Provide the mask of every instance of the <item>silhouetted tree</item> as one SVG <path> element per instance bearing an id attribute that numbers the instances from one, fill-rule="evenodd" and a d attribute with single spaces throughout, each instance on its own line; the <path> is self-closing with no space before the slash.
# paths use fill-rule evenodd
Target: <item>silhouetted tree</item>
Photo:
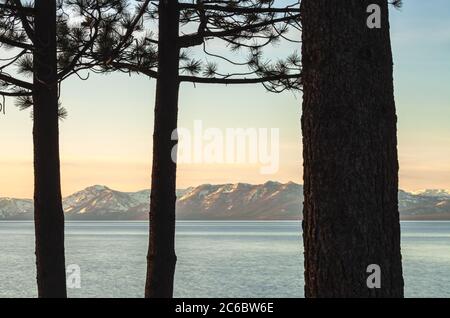
<path id="1" fill-rule="evenodd" d="M 59 140 L 58 118 L 66 115 L 65 110 L 59 106 L 60 82 L 83 69 L 91 67 L 81 62 L 81 57 L 93 44 L 96 39 L 119 23 L 126 29 L 125 17 L 133 23 L 140 20 L 140 16 L 134 16 L 124 13 L 124 1 L 83 1 L 82 9 L 74 1 L 36 1 L 26 6 L 18 0 L 8 0 L 0 3 L 0 44 L 10 51 L 11 57 L 0 60 L 0 96 L 18 98 L 17 103 L 22 110 L 32 106 L 34 154 L 34 207 L 35 221 L 37 280 L 39 297 L 66 297 L 65 259 L 64 252 L 64 215 L 61 200 Z M 79 23 L 72 21 L 71 17 L 65 10 L 81 9 L 89 18 Z M 33 77 L 33 82 L 28 82 L 22 78 L 25 74 Z M 123 42 L 128 37 L 124 33 Z"/>
<path id="2" fill-rule="evenodd" d="M 37 1 L 33 7 L 24 8 L 20 1 L 6 1 L 1 5 L 0 22 L 1 33 L 0 42 L 9 46 L 15 47 L 21 51 L 1 67 L 0 79 L 2 87 L 7 88 L 1 95 L 20 97 L 23 102 L 34 101 L 25 106 L 33 106 L 33 127 L 35 184 L 34 201 L 36 240 L 36 258 L 38 291 L 39 297 L 66 297 L 65 263 L 64 250 L 64 218 L 61 200 L 60 179 L 60 168 L 58 130 L 58 98 L 56 30 L 56 1 Z M 16 63 L 26 63 L 32 60 L 37 62 L 27 66 L 31 67 L 33 72 L 33 83 L 29 83 L 13 77 L 5 72 L 6 67 Z"/>
<path id="3" fill-rule="evenodd" d="M 398 169 L 395 107 L 393 89 L 393 75 L 387 0 L 349 0 L 343 1 L 303 0 L 301 6 L 302 21 L 303 113 L 302 122 L 304 154 L 304 219 L 303 224 L 305 252 L 305 297 L 403 297 L 403 284 L 400 245 L 400 230 L 398 206 Z M 370 264 L 379 265 L 381 270 L 381 288 L 369 288 L 366 281 L 371 273 L 366 272 Z M 380 7 L 381 28 L 369 28 L 366 20 L 376 17 L 376 12 L 367 11 L 368 6 L 374 4 Z"/>
<path id="4" fill-rule="evenodd" d="M 160 1 L 158 9 L 159 30 L 158 47 L 158 70 L 156 96 L 151 204 L 150 213 L 150 234 L 146 288 L 145 293 L 146 297 L 172 297 L 176 258 L 174 242 L 175 236 L 176 170 L 176 164 L 171 157 L 171 152 L 176 142 L 170 137 L 177 127 L 178 99 L 179 86 L 181 82 L 227 84 L 264 83 L 271 91 L 298 88 L 299 73 L 290 72 L 298 68 L 298 57 L 294 54 L 289 60 L 273 66 L 262 61 L 261 52 L 263 47 L 285 35 L 290 22 L 297 21 L 293 13 L 295 9 L 284 8 L 279 10 L 271 7 L 272 1 L 255 1 L 242 3 L 231 1 L 224 5 L 222 1 L 197 1 L 193 4 Z M 230 62 L 235 66 L 246 66 L 250 68 L 244 75 L 229 73 L 221 74 L 216 63 L 204 63 L 182 49 L 199 46 L 203 47 L 203 52 L 211 59 L 221 59 L 229 64 L 224 53 L 212 54 L 207 50 L 206 43 L 214 38 L 224 41 L 234 50 L 245 48 L 249 50 L 249 58 L 243 62 Z M 180 25 L 172 21 L 180 21 L 181 26 L 197 24 L 197 32 L 180 36 Z M 189 74 L 180 76 L 180 70 Z M 246 78 L 254 74 L 255 78 Z M 279 12 L 283 17 L 277 17 Z M 277 30 L 277 24 L 282 26 Z"/>
<path id="5" fill-rule="evenodd" d="M 226 84 L 250 84 L 261 83 L 270 91 L 279 92 L 289 89 L 298 89 L 300 84 L 300 58 L 295 52 L 285 59 L 273 62 L 263 58 L 262 52 L 266 46 L 281 41 L 300 43 L 287 37 L 289 29 L 300 30 L 298 1 L 280 8 L 274 6 L 274 1 L 263 0 L 241 1 L 198 1 L 186 2 L 164 0 L 150 4 L 144 2 L 141 7 L 146 9 L 146 18 L 133 33 L 133 40 L 120 47 L 121 54 L 114 56 L 110 53 L 118 50 L 99 50 L 106 43 L 110 43 L 109 47 L 115 47 L 119 40 L 116 34 L 112 32 L 87 54 L 87 59 L 94 61 L 104 61 L 103 67 L 95 70 L 104 72 L 115 71 L 142 73 L 157 80 L 153 145 L 153 161 L 150 214 L 150 232 L 147 277 L 145 292 L 145 297 L 172 297 L 174 275 L 176 260 L 175 243 L 176 163 L 172 160 L 171 153 L 177 142 L 171 138 L 177 127 L 178 101 L 180 83 Z M 212 42 L 223 43 L 228 52 L 212 52 L 207 44 Z M 219 71 L 221 65 L 228 65 L 228 71 Z M 156 30 L 158 34 L 156 39 L 152 25 L 157 22 Z"/>

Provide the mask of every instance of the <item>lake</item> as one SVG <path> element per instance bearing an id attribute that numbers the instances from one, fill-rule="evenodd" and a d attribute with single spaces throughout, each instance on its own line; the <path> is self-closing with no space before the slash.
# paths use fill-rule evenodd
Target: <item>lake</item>
<path id="1" fill-rule="evenodd" d="M 299 222 L 290 221 L 266 222 L 213 222 L 183 221 L 177 223 L 177 250 L 178 260 L 175 281 L 175 297 L 303 297 L 303 250 Z M 145 281 L 148 222 L 66 222 L 66 263 L 81 266 L 81 289 L 69 289 L 69 297 L 142 297 Z M 405 293 L 407 297 L 450 297 L 450 222 L 402 222 L 402 248 L 405 283 Z M 0 297 L 36 297 L 33 222 L 0 222 Z"/>

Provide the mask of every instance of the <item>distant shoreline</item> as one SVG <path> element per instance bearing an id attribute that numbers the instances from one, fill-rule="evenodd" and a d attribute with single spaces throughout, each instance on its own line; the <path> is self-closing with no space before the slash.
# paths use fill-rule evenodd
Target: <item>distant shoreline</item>
<path id="1" fill-rule="evenodd" d="M 207 184 L 182 190 L 177 190 L 177 220 L 208 221 L 253 221 L 300 220 L 302 216 L 303 194 L 303 186 L 294 182 L 282 183 L 269 181 L 263 184 L 254 185 L 242 183 L 213 185 Z M 150 201 L 150 190 L 143 190 L 135 192 L 123 192 L 115 190 L 103 185 L 93 185 L 62 199 L 66 220 L 105 221 L 127 221 L 148 220 Z M 431 189 L 416 193 L 409 193 L 402 190 L 398 192 L 400 219 L 405 220 L 443 221 L 450 220 L 450 194 L 448 190 Z M 0 220 L 33 220 L 33 201 L 28 199 L 0 198 Z"/>

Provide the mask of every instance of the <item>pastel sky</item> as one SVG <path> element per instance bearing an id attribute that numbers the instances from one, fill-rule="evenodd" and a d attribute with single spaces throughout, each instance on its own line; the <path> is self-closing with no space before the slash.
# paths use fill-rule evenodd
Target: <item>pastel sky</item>
<path id="1" fill-rule="evenodd" d="M 395 91 L 399 120 L 398 130 L 400 163 L 400 184 L 402 189 L 415 190 L 426 188 L 450 188 L 450 2 L 446 0 L 407 0 L 400 11 L 391 10 L 391 25 L 395 70 Z M 121 191 L 131 191 L 148 188 L 150 183 L 154 93 L 155 81 L 142 76 L 130 76 L 123 74 L 104 76 L 91 74 L 89 82 L 73 78 L 64 83 L 62 93 L 62 102 L 69 112 L 68 118 L 61 123 L 62 193 L 67 195 L 94 184 L 104 184 Z M 219 183 L 238 182 L 261 183 L 270 180 L 302 182 L 301 130 L 300 126 L 301 94 L 284 93 L 277 95 L 266 92 L 262 86 L 211 86 L 182 84 L 180 98 L 180 127 L 191 128 L 195 120 L 203 120 L 203 127 L 230 128 L 280 128 L 280 170 L 274 175 L 260 175 L 259 165 L 231 164 L 199 164 L 181 165 L 178 174 L 178 187 L 182 188 L 205 183 Z M 5 115 L 0 115 L 0 196 L 32 197 L 33 188 L 32 165 L 32 124 L 29 111 L 21 112 L 13 106 L 13 101 L 9 99 Z"/>

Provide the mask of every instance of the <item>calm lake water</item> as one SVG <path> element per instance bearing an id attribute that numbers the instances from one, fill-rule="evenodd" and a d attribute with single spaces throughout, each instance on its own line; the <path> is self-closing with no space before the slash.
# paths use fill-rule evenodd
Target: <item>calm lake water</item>
<path id="1" fill-rule="evenodd" d="M 303 252 L 299 222 L 177 222 L 177 249 L 178 259 L 175 292 L 175 297 L 303 297 Z M 81 269 L 81 289 L 69 289 L 69 297 L 142 297 L 145 278 L 147 241 L 147 222 L 68 222 L 66 232 L 66 254 L 67 264 L 78 264 Z M 450 222 L 402 222 L 402 248 L 407 297 L 450 297 Z M 33 224 L 29 222 L 0 222 L 0 297 L 36 297 Z"/>

